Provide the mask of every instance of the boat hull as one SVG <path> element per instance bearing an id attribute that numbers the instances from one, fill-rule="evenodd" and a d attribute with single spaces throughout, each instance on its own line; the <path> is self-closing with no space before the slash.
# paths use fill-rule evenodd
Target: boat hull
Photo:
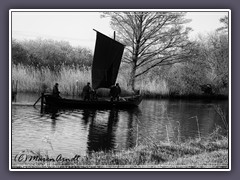
<path id="1" fill-rule="evenodd" d="M 112 101 L 105 99 L 93 101 L 87 101 L 76 99 L 57 98 L 52 96 L 53 95 L 44 95 L 44 105 L 51 107 L 60 108 L 110 108 L 114 107 L 121 108 L 129 108 L 138 106 L 141 102 L 142 101 L 142 97 L 141 95 L 137 95 L 132 97 L 127 97 L 122 99 L 118 101 Z"/>

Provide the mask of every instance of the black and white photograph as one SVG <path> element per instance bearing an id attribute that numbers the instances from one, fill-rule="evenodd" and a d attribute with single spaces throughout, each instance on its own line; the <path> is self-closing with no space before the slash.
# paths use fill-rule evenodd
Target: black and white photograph
<path id="1" fill-rule="evenodd" d="M 46 9 L 10 9 L 9 14 L 9 171 L 18 171 L 34 170 L 45 171 L 188 171 L 231 171 L 231 11 L 227 9 Z"/>

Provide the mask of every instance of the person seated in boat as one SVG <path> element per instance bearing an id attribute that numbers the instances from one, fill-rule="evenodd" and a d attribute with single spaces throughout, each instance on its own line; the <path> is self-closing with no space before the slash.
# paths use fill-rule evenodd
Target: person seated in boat
<path id="1" fill-rule="evenodd" d="M 86 86 L 84 86 L 82 94 L 83 94 L 84 100 L 84 101 L 88 100 L 89 102 L 90 98 L 91 90 L 92 90 L 90 86 L 90 85 L 89 81 Z"/>
<path id="2" fill-rule="evenodd" d="M 58 85 L 60 84 L 56 83 L 53 88 L 52 94 L 54 97 L 61 98 L 60 96 L 60 92 L 58 88 Z"/>
<path id="3" fill-rule="evenodd" d="M 119 83 L 116 83 L 116 85 L 112 85 L 110 89 L 110 93 L 111 101 L 114 101 L 116 98 L 118 102 L 119 101 L 119 97 L 121 92 L 121 87 L 120 89 Z"/>

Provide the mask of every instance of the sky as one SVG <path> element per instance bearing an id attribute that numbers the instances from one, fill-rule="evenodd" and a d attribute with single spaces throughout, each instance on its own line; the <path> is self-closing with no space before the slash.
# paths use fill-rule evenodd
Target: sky
<path id="1" fill-rule="evenodd" d="M 109 22 L 109 18 L 101 18 L 99 12 L 17 12 L 13 11 L 12 14 L 12 38 L 19 40 L 40 38 L 45 39 L 52 39 L 60 41 L 67 41 L 73 46 L 77 46 L 86 47 L 94 51 L 96 32 L 92 29 L 95 29 L 104 34 L 108 35 L 109 37 L 113 37 L 113 31 L 110 26 Z M 188 12 L 186 16 L 187 19 L 192 19 L 192 21 L 186 25 L 194 30 L 190 34 L 191 39 L 192 38 L 196 37 L 198 33 L 205 34 L 209 33 L 222 26 L 219 19 L 225 15 L 228 15 L 228 12 L 224 12 Z"/>

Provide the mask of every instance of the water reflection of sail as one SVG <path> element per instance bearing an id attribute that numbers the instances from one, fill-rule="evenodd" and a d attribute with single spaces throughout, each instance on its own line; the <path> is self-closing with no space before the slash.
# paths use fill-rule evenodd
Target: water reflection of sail
<path id="1" fill-rule="evenodd" d="M 117 127 L 118 119 L 118 110 L 114 109 L 111 109 L 109 115 L 109 117 L 107 121 L 99 121 L 96 116 L 96 119 L 92 119 L 89 129 L 88 142 L 88 150 L 89 152 L 96 151 L 107 151 L 113 149 L 115 145 L 115 132 Z"/>

